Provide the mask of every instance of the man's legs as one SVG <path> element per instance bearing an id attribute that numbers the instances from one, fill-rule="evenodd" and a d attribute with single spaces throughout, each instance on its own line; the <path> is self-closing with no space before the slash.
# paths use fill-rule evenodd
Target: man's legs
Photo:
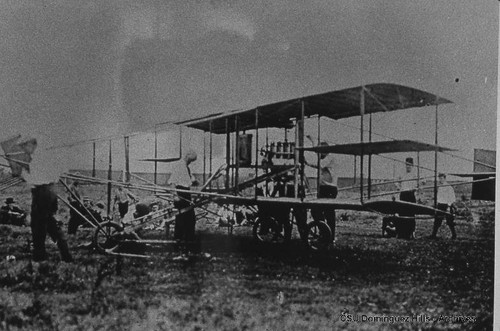
<path id="1" fill-rule="evenodd" d="M 32 256 L 34 261 L 41 261 L 47 259 L 47 256 L 45 248 L 45 241 L 47 230 L 47 226 L 46 219 L 37 215 L 35 211 L 32 209 L 31 218 L 31 225 L 33 245 L 33 252 Z"/>
<path id="2" fill-rule="evenodd" d="M 324 217 L 326 220 L 327 225 L 329 226 L 331 231 L 332 237 L 331 237 L 333 242 L 335 239 L 336 218 L 336 216 L 335 209 L 325 209 L 324 213 Z"/>
<path id="3" fill-rule="evenodd" d="M 66 262 L 72 262 L 73 259 L 69 251 L 68 245 L 63 232 L 59 226 L 58 227 L 57 221 L 53 215 L 49 215 L 46 220 L 47 220 L 47 231 L 48 233 L 59 248 L 62 260 Z"/>
<path id="4" fill-rule="evenodd" d="M 451 216 L 447 216 L 446 218 L 447 224 L 450 229 L 450 231 L 452 235 L 451 239 L 456 239 L 457 237 L 455 229 L 454 217 L 453 215 Z"/>
<path id="5" fill-rule="evenodd" d="M 307 237 L 307 209 L 296 207 L 294 207 L 293 211 L 296 221 L 299 234 L 301 238 L 301 239 L 305 240 Z"/>
<path id="6" fill-rule="evenodd" d="M 335 209 L 329 208 L 324 208 L 323 211 L 323 216 L 327 224 L 330 228 L 332 236 L 332 241 L 336 240 L 335 239 L 336 217 Z M 334 199 L 337 197 L 338 191 L 337 187 L 329 186 L 320 186 L 320 197 L 323 198 L 327 198 Z"/>
<path id="7" fill-rule="evenodd" d="M 432 233 L 431 238 L 436 238 L 437 233 L 441 225 L 444 218 L 444 215 L 437 214 L 435 217 L 433 228 L 433 232 Z M 438 204 L 437 207 L 437 209 L 442 211 L 446 211 L 448 207 L 446 204 Z"/>
<path id="8" fill-rule="evenodd" d="M 175 217 L 174 232 L 174 239 L 178 240 L 182 240 L 183 238 L 185 219 L 185 213 L 181 213 L 183 214 L 179 214 Z M 174 203 L 174 206 L 179 210 L 183 209 L 184 204 L 178 203 Z"/>
<path id="9" fill-rule="evenodd" d="M 413 217 L 409 220 L 409 235 L 410 239 L 415 239 L 416 223 L 416 219 L 417 218 Z M 414 216 L 416 215 L 411 215 Z"/>
<path id="10" fill-rule="evenodd" d="M 76 234 L 78 228 L 80 224 L 79 216 L 74 209 L 78 210 L 79 204 L 74 202 L 69 203 L 73 208 L 70 208 L 70 218 L 68 222 L 68 234 Z"/>
<path id="11" fill-rule="evenodd" d="M 195 215 L 194 210 L 190 210 L 176 216 L 174 231 L 174 238 L 178 240 L 188 240 L 187 236 L 191 235 L 191 230 L 188 228 L 192 227 L 193 229 L 192 231 L 194 236 L 194 229 Z M 180 211 L 191 206 L 191 195 L 188 193 L 178 192 L 178 198 L 180 199 L 174 202 L 174 206 Z M 185 189 L 187 188 L 179 187 L 178 188 Z"/>
<path id="12" fill-rule="evenodd" d="M 441 225 L 443 220 L 443 216 L 439 215 L 436 215 L 435 218 L 433 227 L 433 231 L 431 237 L 432 238 L 436 238 L 437 234 L 438 231 Z"/>
<path id="13" fill-rule="evenodd" d="M 195 237 L 195 231 L 196 217 L 194 209 L 193 209 L 186 213 L 185 217 L 184 238 L 187 241 L 194 241 Z"/>
<path id="14" fill-rule="evenodd" d="M 402 219 L 399 220 L 399 231 L 397 226 L 396 228 L 398 233 L 397 237 L 405 239 L 414 239 L 414 235 L 416 226 L 415 214 L 409 213 L 401 213 Z M 414 192 L 410 191 L 404 191 L 400 193 L 400 200 L 403 201 L 415 203 L 416 201 Z"/>

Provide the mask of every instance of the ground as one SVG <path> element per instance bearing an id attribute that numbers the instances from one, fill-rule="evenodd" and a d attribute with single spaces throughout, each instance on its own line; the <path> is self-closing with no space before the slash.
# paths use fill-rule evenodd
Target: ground
<path id="1" fill-rule="evenodd" d="M 237 227 L 231 236 L 211 218 L 200 220 L 198 226 L 199 245 L 197 252 L 185 258 L 171 246 L 146 248 L 148 259 L 103 256 L 79 246 L 90 240 L 92 231 L 81 230 L 76 237 L 70 239 L 70 246 L 75 258 L 75 263 L 62 263 L 55 245 L 47 239 L 49 261 L 41 263 L 31 262 L 29 249 L 30 229 L 0 224 L 0 329 L 15 330 L 259 330 L 322 330 L 345 329 L 351 330 L 464 329 L 491 329 L 493 305 L 494 227 L 493 207 L 474 204 L 476 219 L 465 217 L 457 219 L 458 240 L 449 240 L 449 229 L 443 224 L 437 240 L 429 240 L 433 220 L 419 220 L 417 226 L 417 239 L 412 241 L 381 237 L 381 216 L 358 212 L 339 212 L 336 245 L 326 253 L 314 254 L 307 251 L 299 240 L 293 240 L 289 246 L 253 242 L 250 227 Z M 2 193 L 2 199 L 13 194 L 22 206 L 29 208 L 29 190 L 21 186 Z M 58 216 L 66 230 L 67 208 L 62 205 Z M 160 239 L 162 232 L 144 232 L 147 237 Z M 373 321 L 375 317 L 385 317 L 387 322 Z"/>

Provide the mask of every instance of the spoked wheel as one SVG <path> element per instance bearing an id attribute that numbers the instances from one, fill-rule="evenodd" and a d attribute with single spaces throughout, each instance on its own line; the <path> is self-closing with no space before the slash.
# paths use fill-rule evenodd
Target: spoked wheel
<path id="1" fill-rule="evenodd" d="M 307 240 L 306 242 L 309 249 L 313 251 L 322 251 L 327 250 L 329 245 L 331 241 L 331 231 L 329 227 L 326 223 L 317 221 L 312 221 L 314 222 L 309 223 L 307 227 Z"/>
<path id="2" fill-rule="evenodd" d="M 123 227 L 115 222 L 108 221 L 100 224 L 95 231 L 94 236 L 94 244 L 97 250 L 101 253 L 105 253 L 107 250 L 116 248 L 119 244 L 122 238 Z"/>
<path id="3" fill-rule="evenodd" d="M 288 231 L 287 226 L 280 224 L 272 217 L 260 218 L 260 217 L 255 220 L 253 228 L 253 235 L 256 240 L 260 242 L 269 242 L 282 243 L 288 241 L 290 238 L 290 231 Z"/>

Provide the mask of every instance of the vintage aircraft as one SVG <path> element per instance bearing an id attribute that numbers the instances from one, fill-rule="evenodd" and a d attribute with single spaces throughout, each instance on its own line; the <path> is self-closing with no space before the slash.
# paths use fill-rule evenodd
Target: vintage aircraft
<path id="1" fill-rule="evenodd" d="M 451 102 L 436 95 L 412 88 L 393 84 L 373 84 L 314 95 L 261 106 L 248 110 L 238 110 L 190 120 L 178 122 L 177 124 L 205 131 L 211 134 L 226 134 L 226 157 L 227 169 L 225 179 L 224 195 L 220 194 L 212 196 L 218 203 L 256 206 L 260 209 L 279 208 L 283 210 L 293 210 L 296 218 L 303 218 L 304 210 L 325 207 L 336 209 L 358 210 L 378 212 L 384 214 L 396 214 L 411 210 L 414 214 L 433 215 L 441 212 L 432 207 L 396 200 L 365 200 L 365 190 L 363 168 L 364 157 L 382 153 L 431 151 L 436 153 L 452 150 L 438 145 L 406 140 L 395 140 L 375 142 L 365 142 L 363 121 L 365 116 L 374 113 L 429 106 L 435 106 L 437 111 L 439 105 Z M 355 155 L 360 157 L 360 197 L 358 201 L 335 199 L 322 199 L 306 196 L 305 160 L 304 151 L 312 151 L 318 153 L 318 165 L 321 153 L 334 153 Z M 341 144 L 328 146 L 304 147 L 304 122 L 306 118 L 317 117 L 318 146 L 321 140 L 320 133 L 321 117 L 337 120 L 359 115 L 361 121 L 360 142 L 355 144 Z M 264 154 L 269 153 L 288 160 L 284 163 L 291 168 L 277 168 L 293 173 L 288 183 L 288 192 L 278 197 L 259 196 L 259 182 L 272 179 L 276 174 L 269 174 L 270 168 L 259 163 L 259 153 Z M 296 222 L 303 228 L 300 232 L 309 245 L 318 248 L 329 242 L 331 231 L 325 223 L 314 221 L 304 227 L 305 219 Z M 294 141 L 275 144 L 274 148 L 266 142 L 265 149 L 259 149 L 259 133 L 266 128 L 279 128 L 287 130 L 295 128 Z M 254 169 L 253 196 L 240 194 L 244 186 L 240 186 L 240 170 L 246 168 Z M 254 130 L 255 142 L 251 144 L 252 136 L 245 132 Z M 321 241 L 312 244 L 313 239 L 309 235 Z M 370 198 L 370 182 L 367 189 Z M 433 176 L 437 178 L 437 168 Z M 319 237 L 315 237 L 313 233 L 319 233 Z M 255 147 L 255 152 L 248 151 Z"/>
<path id="2" fill-rule="evenodd" d="M 165 243 L 171 241 L 143 240 L 133 231 L 159 218 L 165 218 L 167 223 L 172 221 L 177 214 L 196 208 L 202 208 L 207 212 L 213 212 L 205 206 L 211 202 L 226 206 L 245 205 L 259 210 L 261 218 L 255 222 L 254 237 L 263 241 L 266 227 L 273 241 L 278 238 L 290 239 L 292 220 L 276 220 L 281 216 L 293 215 L 300 235 L 309 248 L 316 250 L 327 248 L 331 242 L 332 231 L 326 223 L 317 220 L 307 223 L 307 210 L 326 207 L 332 209 L 365 211 L 388 215 L 409 213 L 432 216 L 443 212 L 436 209 L 436 196 L 432 206 L 389 199 L 384 200 L 371 197 L 371 156 L 385 153 L 408 152 L 431 152 L 435 153 L 434 184 L 434 194 L 437 190 L 437 153 L 452 150 L 438 145 L 437 133 L 433 144 L 408 140 L 366 141 L 364 126 L 365 117 L 375 113 L 434 106 L 436 114 L 435 125 L 436 133 L 438 128 L 437 118 L 438 106 L 452 102 L 431 93 L 400 85 L 382 83 L 361 86 L 298 98 L 260 106 L 251 109 L 230 111 L 179 122 L 175 125 L 201 130 L 210 135 L 209 153 L 204 143 L 203 169 L 205 184 L 201 189 L 189 191 L 198 197 L 186 210 L 176 210 L 170 203 L 165 209 L 136 219 L 134 225 L 128 227 L 113 221 L 111 216 L 102 224 L 88 220 L 95 228 L 95 243 L 100 251 L 116 255 L 121 242 L 128 241 L 151 243 Z M 305 152 L 317 153 L 318 166 L 321 154 L 330 153 L 354 155 L 360 158 L 359 200 L 326 199 L 311 196 L 305 172 Z M 109 170 L 107 179 L 96 179 L 94 167 L 92 176 L 68 174 L 64 177 L 108 185 L 108 216 L 111 215 L 111 186 L 122 186 L 153 192 L 159 197 L 171 201 L 173 195 L 183 190 L 159 186 L 156 181 L 156 166 L 154 183 L 144 180 L 144 184 L 130 184 L 128 137 L 125 137 L 126 181 L 111 180 L 111 142 L 109 149 Z M 351 117 L 360 117 L 360 141 L 356 143 L 320 146 L 321 118 L 338 120 Z M 212 135 L 226 135 L 225 165 L 213 172 Z M 304 123 L 309 117 L 317 120 L 318 146 L 305 147 Z M 268 144 L 267 128 L 284 129 L 286 141 Z M 282 189 L 278 196 L 266 196 L 263 186 L 270 181 L 279 181 Z M 155 140 L 155 157 L 144 161 L 169 162 L 180 159 L 181 153 L 175 158 L 157 158 Z M 264 164 L 271 154 L 284 161 L 279 165 Z M 368 156 L 368 184 L 364 183 L 364 158 Z M 267 217 L 266 211 L 280 209 L 280 216 Z M 287 141 L 288 130 L 295 129 L 293 141 Z M 241 173 L 245 169 L 253 178 L 242 179 Z M 214 184 L 218 177 L 223 178 L 223 187 Z M 318 170 L 316 183 L 320 183 Z M 209 154 L 208 166 L 205 160 Z M 246 132 L 253 131 L 253 135 Z"/>

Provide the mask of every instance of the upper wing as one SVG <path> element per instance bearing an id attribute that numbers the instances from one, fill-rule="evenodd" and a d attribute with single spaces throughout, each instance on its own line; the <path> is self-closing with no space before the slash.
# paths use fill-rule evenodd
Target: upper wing
<path id="1" fill-rule="evenodd" d="M 271 127 L 288 128 L 293 126 L 293 119 L 300 118 L 303 111 L 305 117 L 317 115 L 337 119 L 352 117 L 361 115 L 362 93 L 364 91 L 364 114 L 375 113 L 450 103 L 451 101 L 430 93 L 409 87 L 393 84 L 380 83 L 317 94 L 259 106 L 251 109 L 237 110 L 206 116 L 199 118 L 178 122 L 176 124 L 182 125 L 219 134 L 250 129 Z"/>

